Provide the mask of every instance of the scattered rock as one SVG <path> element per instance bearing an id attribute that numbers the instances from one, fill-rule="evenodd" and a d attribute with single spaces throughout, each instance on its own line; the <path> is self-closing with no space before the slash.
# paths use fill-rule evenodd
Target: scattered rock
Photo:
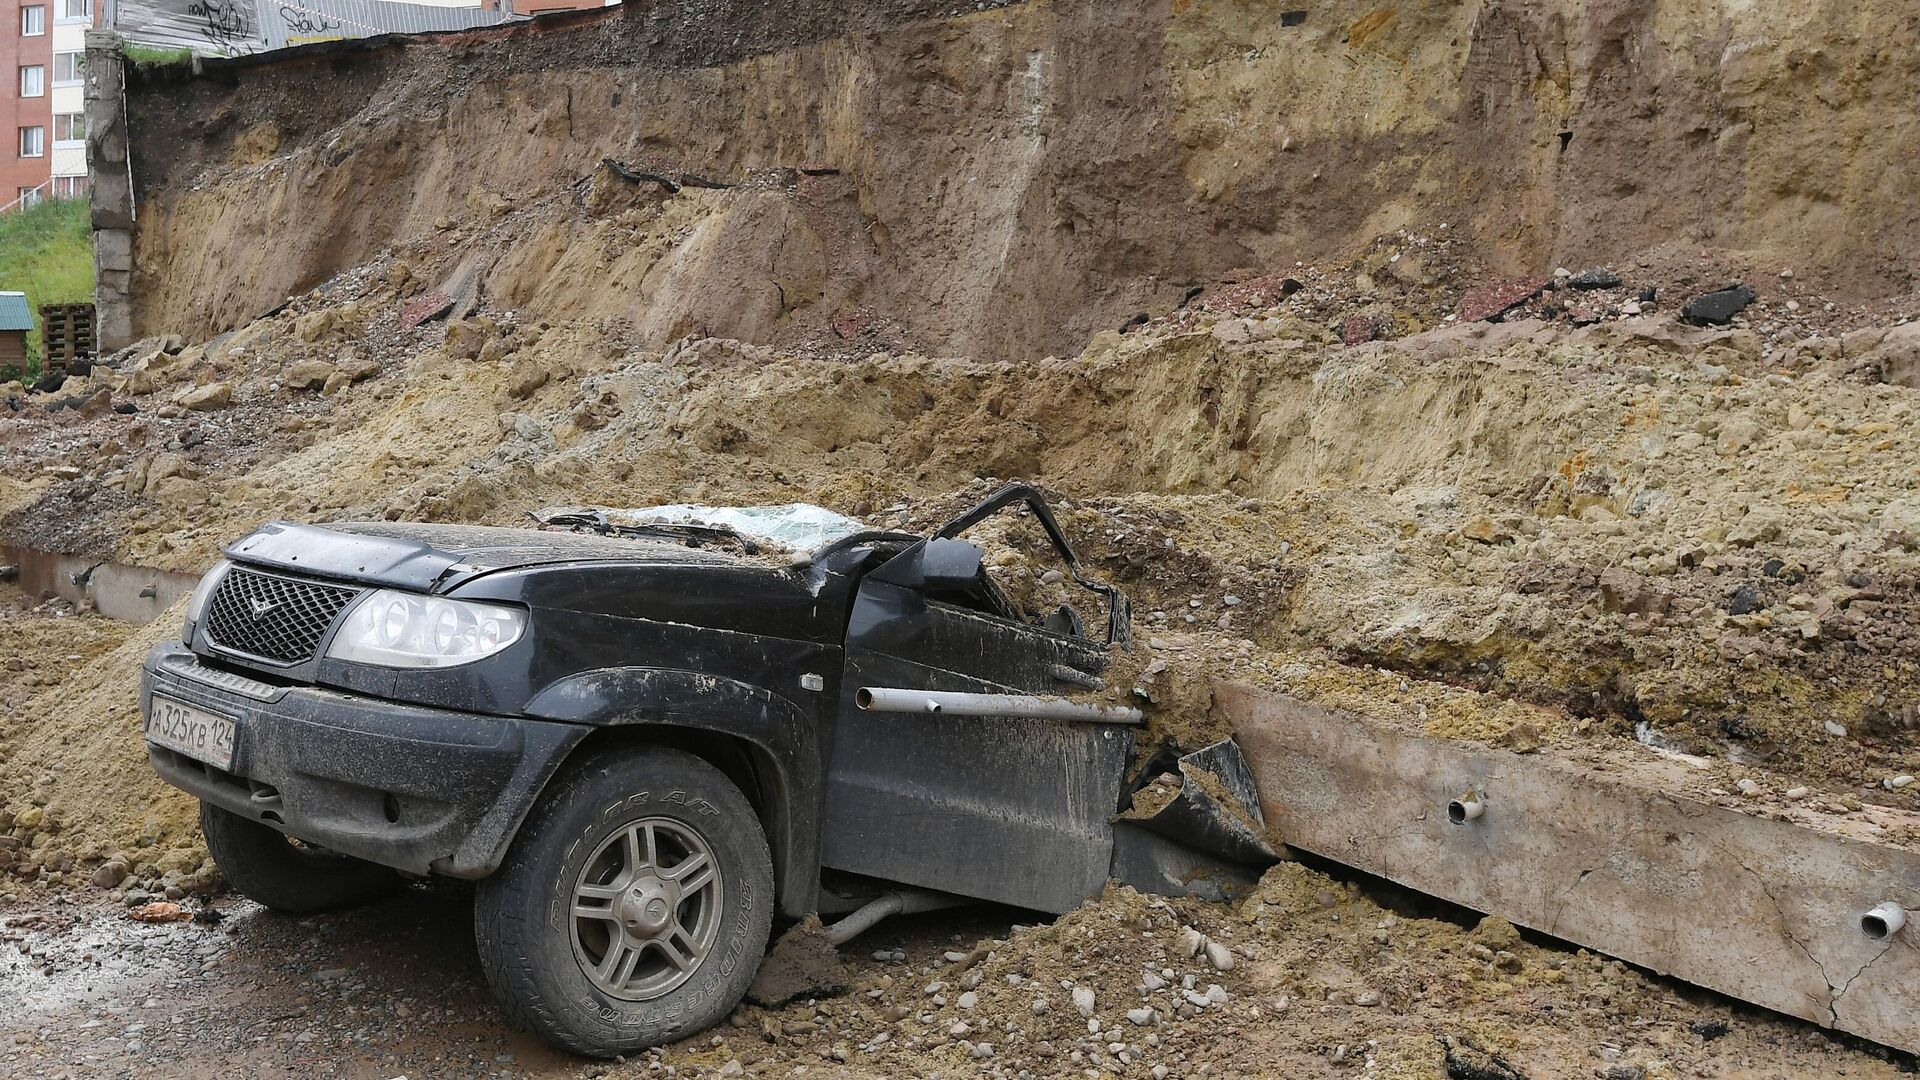
<path id="1" fill-rule="evenodd" d="M 460 319 L 449 321 L 446 328 L 445 351 L 449 359 L 478 359 L 498 329 L 493 321 L 484 315 L 469 319 Z"/>
<path id="2" fill-rule="evenodd" d="M 516 400 L 524 400 L 545 386 L 552 374 L 543 365 L 531 360 L 523 359 L 515 363 L 509 373 L 507 391 L 510 397 Z"/>
<path id="3" fill-rule="evenodd" d="M 1509 727 L 1495 739 L 1496 745 L 1518 754 L 1529 754 L 1537 752 L 1545 745 L 1545 736 L 1537 725 L 1526 721 L 1519 721 Z"/>
<path id="4" fill-rule="evenodd" d="M 1610 568 L 1600 572 L 1598 584 L 1603 607 L 1609 611 L 1630 614 L 1643 615 L 1664 610 L 1671 601 L 1667 594 L 1653 588 L 1647 579 L 1639 574 L 1621 568 Z"/>
<path id="5" fill-rule="evenodd" d="M 227 407 L 232 401 L 232 388 L 227 382 L 215 382 L 204 385 L 189 388 L 174 396 L 173 403 L 190 411 L 212 411 Z"/>
<path id="6" fill-rule="evenodd" d="M 287 387 L 299 390 L 314 390 L 323 388 L 331 378 L 340 372 L 333 364 L 316 359 L 298 361 L 284 370 L 281 381 Z"/>
<path id="7" fill-rule="evenodd" d="M 1204 946 L 1206 958 L 1210 966 L 1219 971 L 1227 971 L 1232 969 L 1234 965 L 1234 958 L 1232 952 L 1225 946 L 1209 939 Z"/>
<path id="8" fill-rule="evenodd" d="M 335 326 L 335 313 L 330 309 L 320 309 L 300 316 L 296 321 L 295 331 L 301 341 L 311 343 L 319 342 Z"/>
<path id="9" fill-rule="evenodd" d="M 340 356 L 336 363 L 338 371 L 354 382 L 359 382 L 379 374 L 383 369 L 382 364 L 376 359 L 354 351 L 350 351 Z"/>
<path id="10" fill-rule="evenodd" d="M 124 862 L 117 860 L 109 860 L 96 869 L 89 881 L 95 887 L 105 889 L 116 889 L 128 876 L 130 870 Z"/>
<path id="11" fill-rule="evenodd" d="M 477 358 L 480 363 L 494 363 L 505 359 L 511 351 L 511 346 L 504 337 L 495 336 L 487 339 L 480 349 Z"/>
<path id="12" fill-rule="evenodd" d="M 1515 535 L 1512 530 L 1482 515 L 1470 521 L 1460 529 L 1460 535 L 1464 538 L 1478 543 L 1494 545 L 1512 544 L 1515 540 Z"/>
<path id="13" fill-rule="evenodd" d="M 206 505 L 211 497 L 211 491 L 208 485 L 202 481 L 183 476 L 171 476 L 149 486 L 148 495 L 155 503 L 173 510 L 189 510 Z"/>

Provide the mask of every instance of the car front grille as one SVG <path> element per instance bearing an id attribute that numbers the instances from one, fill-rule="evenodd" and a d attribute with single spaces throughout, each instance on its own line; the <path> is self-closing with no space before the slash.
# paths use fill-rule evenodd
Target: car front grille
<path id="1" fill-rule="evenodd" d="M 204 619 L 207 638 L 219 648 L 285 665 L 300 664 L 312 658 L 330 627 L 346 607 L 361 593 L 360 589 L 268 574 L 237 567 L 228 571 L 211 598 Z"/>

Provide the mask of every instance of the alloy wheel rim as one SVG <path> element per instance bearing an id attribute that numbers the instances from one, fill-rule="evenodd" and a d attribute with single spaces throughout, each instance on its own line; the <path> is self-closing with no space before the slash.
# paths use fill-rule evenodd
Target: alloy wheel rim
<path id="1" fill-rule="evenodd" d="M 602 842 L 584 864 L 573 886 L 568 923 L 575 957 L 587 979 L 602 993 L 624 1000 L 650 1000 L 684 985 L 711 952 L 718 935 L 725 892 L 718 864 L 706 839 L 684 822 L 664 817 L 647 817 L 629 823 Z"/>

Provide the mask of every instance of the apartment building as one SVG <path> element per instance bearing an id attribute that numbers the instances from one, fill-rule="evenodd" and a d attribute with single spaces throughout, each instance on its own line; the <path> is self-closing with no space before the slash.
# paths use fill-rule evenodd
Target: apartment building
<path id="1" fill-rule="evenodd" d="M 85 194 L 87 181 L 86 136 L 84 109 L 84 64 L 86 31 L 96 24 L 98 0 L 46 0 L 53 17 L 49 85 L 52 125 L 47 137 L 50 187 L 48 193 L 54 197 L 78 197 Z"/>
<path id="2" fill-rule="evenodd" d="M 42 198 L 80 196 L 86 189 L 85 132 L 83 108 L 84 33 L 95 20 L 95 0 L 0 0 L 0 122 L 0 205 L 29 204 Z"/>

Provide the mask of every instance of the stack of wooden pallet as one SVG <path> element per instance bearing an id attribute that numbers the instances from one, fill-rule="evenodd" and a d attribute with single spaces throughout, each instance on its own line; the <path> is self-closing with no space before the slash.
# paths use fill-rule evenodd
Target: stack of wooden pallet
<path id="1" fill-rule="evenodd" d="M 95 353 L 95 309 L 92 303 L 44 304 L 40 308 L 43 349 L 42 372 L 65 371 L 73 361 L 91 359 Z"/>

